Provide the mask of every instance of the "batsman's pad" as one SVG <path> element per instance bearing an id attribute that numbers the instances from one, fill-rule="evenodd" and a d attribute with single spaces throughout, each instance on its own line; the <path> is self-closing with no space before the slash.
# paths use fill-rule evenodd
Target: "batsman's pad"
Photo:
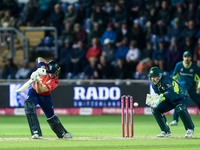
<path id="1" fill-rule="evenodd" d="M 42 136 L 42 134 L 38 118 L 36 113 L 35 106 L 33 102 L 34 101 L 29 100 L 25 100 L 25 114 L 26 114 L 30 129 L 32 135 L 37 134 L 40 136 Z"/>
<path id="2" fill-rule="evenodd" d="M 52 116 L 51 118 L 47 119 L 47 121 L 49 124 L 51 128 L 54 132 L 54 134 L 55 132 L 58 138 L 63 138 L 63 137 L 67 132 L 56 115 Z"/>
<path id="3" fill-rule="evenodd" d="M 156 108 L 152 108 L 152 112 L 154 116 L 154 117 L 156 120 L 161 130 L 161 131 L 170 132 L 169 126 L 166 124 L 166 119 L 164 115 Z"/>
<path id="4" fill-rule="evenodd" d="M 194 129 L 194 125 L 189 114 L 187 110 L 186 105 L 182 104 L 180 104 L 176 106 L 175 109 L 175 110 L 180 117 L 183 123 L 186 130 L 190 129 Z"/>
<path id="5" fill-rule="evenodd" d="M 149 106 L 156 106 L 160 99 L 160 96 L 157 94 L 153 95 L 147 94 L 146 99 L 146 104 Z"/>

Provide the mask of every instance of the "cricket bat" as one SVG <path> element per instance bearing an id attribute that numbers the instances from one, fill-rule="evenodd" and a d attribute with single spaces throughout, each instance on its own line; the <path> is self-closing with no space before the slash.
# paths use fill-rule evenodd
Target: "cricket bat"
<path id="1" fill-rule="evenodd" d="M 24 84 L 24 85 L 14 92 L 18 93 L 21 92 L 25 90 L 31 85 L 33 84 L 35 80 L 34 79 L 33 77 L 32 79 L 30 79 L 25 83 Z"/>

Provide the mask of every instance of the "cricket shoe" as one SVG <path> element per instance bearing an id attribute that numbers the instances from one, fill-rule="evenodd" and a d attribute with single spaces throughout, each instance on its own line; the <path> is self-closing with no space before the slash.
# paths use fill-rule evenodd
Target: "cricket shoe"
<path id="1" fill-rule="evenodd" d="M 73 137 L 72 133 L 68 132 L 62 137 L 65 138 L 72 138 Z"/>
<path id="2" fill-rule="evenodd" d="M 33 134 L 35 135 L 32 135 L 31 139 L 42 139 L 42 137 L 37 134 Z"/>
<path id="3" fill-rule="evenodd" d="M 194 132 L 194 130 L 190 129 L 189 129 L 186 131 L 185 138 L 189 138 L 192 137 L 192 136 Z"/>
<path id="4" fill-rule="evenodd" d="M 178 124 L 179 123 L 175 120 L 173 120 L 170 124 L 170 126 L 177 126 Z"/>
<path id="5" fill-rule="evenodd" d="M 167 137 L 171 135 L 171 132 L 170 131 L 166 133 L 167 132 L 163 131 L 158 135 L 156 136 L 159 138 Z"/>

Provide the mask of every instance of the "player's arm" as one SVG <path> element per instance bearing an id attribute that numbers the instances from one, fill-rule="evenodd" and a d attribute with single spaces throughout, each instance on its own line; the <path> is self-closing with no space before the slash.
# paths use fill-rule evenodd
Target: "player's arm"
<path id="1" fill-rule="evenodd" d="M 177 82 L 173 80 L 172 81 L 168 79 L 168 80 L 165 81 L 165 85 L 166 85 L 165 89 L 166 91 L 162 94 L 160 95 L 161 99 L 162 100 L 173 101 L 175 96 L 175 95 L 179 94 L 179 86 Z"/>
<path id="2" fill-rule="evenodd" d="M 179 74 L 178 67 L 179 69 L 178 65 L 178 63 L 175 67 L 174 72 L 173 70 L 172 78 L 175 80 L 177 80 L 179 76 Z"/>
<path id="3" fill-rule="evenodd" d="M 45 68 L 47 63 L 47 62 L 44 58 L 40 57 L 38 57 L 38 63 L 41 68 Z"/>
<path id="4" fill-rule="evenodd" d="M 37 83 L 35 84 L 37 93 L 39 93 L 48 92 L 49 90 L 46 85 L 42 84 L 39 83 L 39 82 L 35 82 Z"/>
<path id="5" fill-rule="evenodd" d="M 200 94 L 200 69 L 197 67 L 196 66 L 197 69 L 194 80 L 196 80 L 194 81 L 198 80 L 198 83 L 196 93 L 199 94 Z"/>

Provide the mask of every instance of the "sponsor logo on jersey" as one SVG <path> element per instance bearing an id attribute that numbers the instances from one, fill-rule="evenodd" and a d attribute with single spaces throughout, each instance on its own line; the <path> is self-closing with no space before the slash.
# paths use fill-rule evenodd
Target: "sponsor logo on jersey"
<path id="1" fill-rule="evenodd" d="M 166 84 L 167 88 L 168 87 L 172 86 L 170 84 Z"/>
<path id="2" fill-rule="evenodd" d="M 184 73 L 180 72 L 180 75 L 187 76 L 193 76 L 193 74 L 188 73 Z"/>
<path id="3" fill-rule="evenodd" d="M 192 69 L 190 69 L 191 74 L 193 72 L 195 71 Z"/>

